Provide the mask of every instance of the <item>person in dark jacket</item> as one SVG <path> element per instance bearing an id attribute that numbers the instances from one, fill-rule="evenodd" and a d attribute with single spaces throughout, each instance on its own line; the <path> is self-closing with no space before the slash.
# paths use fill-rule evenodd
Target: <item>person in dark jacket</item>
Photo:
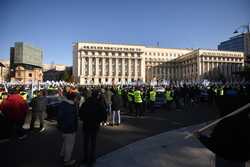
<path id="1" fill-rule="evenodd" d="M 45 91 L 39 91 L 38 94 L 39 95 L 31 100 L 32 113 L 32 117 L 30 127 L 31 130 L 35 129 L 34 128 L 34 124 L 36 119 L 39 118 L 40 124 L 40 132 L 44 131 L 45 129 L 44 124 L 44 120 L 43 116 L 46 111 L 47 107 L 48 100 L 47 100 L 46 96 Z"/>
<path id="2" fill-rule="evenodd" d="M 63 141 L 61 150 L 60 155 L 63 159 L 64 157 L 64 164 L 65 166 L 69 166 L 74 164 L 77 162 L 71 158 L 74 146 L 76 133 L 78 124 L 77 117 L 76 105 L 74 104 L 74 100 L 76 96 L 73 94 L 66 94 L 66 98 L 65 95 L 64 97 L 62 92 L 60 92 L 61 99 L 61 103 L 58 104 L 57 108 L 58 112 L 57 115 L 58 127 L 59 129 L 62 133 L 62 137 Z"/>
<path id="3" fill-rule="evenodd" d="M 119 92 L 115 92 L 112 96 L 111 98 L 112 104 L 112 125 L 119 125 L 121 122 L 121 118 L 120 113 L 122 106 L 122 96 L 117 93 Z"/>
<path id="4" fill-rule="evenodd" d="M 95 162 L 96 156 L 95 158 L 96 143 L 97 135 L 100 127 L 100 123 L 105 120 L 106 111 L 104 110 L 106 109 L 104 105 L 100 102 L 101 94 L 97 91 L 93 91 L 92 93 L 92 97 L 88 98 L 85 103 L 84 103 L 80 109 L 79 114 L 80 118 L 83 122 L 83 126 L 84 144 L 84 149 L 83 147 L 84 152 L 84 156 L 83 163 L 87 163 L 87 164 L 91 165 Z"/>

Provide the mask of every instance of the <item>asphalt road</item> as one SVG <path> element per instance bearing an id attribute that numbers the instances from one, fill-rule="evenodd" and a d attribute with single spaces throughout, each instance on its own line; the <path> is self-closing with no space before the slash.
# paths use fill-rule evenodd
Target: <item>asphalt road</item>
<path id="1" fill-rule="evenodd" d="M 164 132 L 175 129 L 208 121 L 216 118 L 217 116 L 216 108 L 205 103 L 193 107 L 192 111 L 187 112 L 183 111 L 174 111 L 158 110 L 154 113 L 148 113 L 142 118 L 137 118 L 124 114 L 122 116 L 122 124 L 119 126 L 110 127 L 112 126 L 102 127 L 100 130 L 97 141 L 97 156 L 100 156 L 115 150 L 133 142 Z M 47 122 L 47 129 L 42 133 L 30 133 L 28 138 L 24 140 L 12 140 L 0 144 L 0 166 L 9 167 L 58 167 L 63 166 L 62 160 L 60 159 L 59 154 L 61 143 L 61 138 L 60 133 L 56 128 L 56 122 Z M 80 162 L 83 156 L 83 144 L 81 130 L 81 123 L 79 123 L 79 128 L 77 134 L 73 158 Z"/>

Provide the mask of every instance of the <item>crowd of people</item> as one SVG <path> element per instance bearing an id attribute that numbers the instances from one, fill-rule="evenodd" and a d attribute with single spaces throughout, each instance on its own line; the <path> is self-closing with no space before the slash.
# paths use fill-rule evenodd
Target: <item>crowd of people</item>
<path id="1" fill-rule="evenodd" d="M 73 151 L 79 120 L 83 121 L 82 130 L 84 139 L 84 149 L 83 162 L 92 165 L 95 161 L 96 140 L 100 126 L 119 126 L 122 122 L 121 113 L 125 111 L 129 114 L 139 119 L 149 112 L 154 113 L 158 106 L 156 103 L 161 94 L 163 98 L 162 106 L 164 111 L 169 112 L 181 110 L 188 111 L 194 105 L 201 103 L 204 97 L 208 103 L 217 105 L 220 110 L 220 115 L 222 116 L 227 114 L 238 107 L 248 102 L 250 95 L 250 83 L 244 83 L 242 84 L 211 84 L 206 86 L 197 84 L 170 85 L 158 87 L 149 86 L 145 85 L 135 86 L 128 85 L 124 86 L 106 86 L 102 85 L 98 86 L 50 86 L 46 89 L 42 89 L 31 93 L 33 97 L 30 97 L 30 89 L 26 90 L 19 86 L 9 88 L 1 90 L 0 97 L 1 101 L 0 108 L 0 126 L 1 132 L 5 132 L 1 138 L 8 137 L 13 137 L 21 140 L 27 137 L 27 133 L 23 128 L 27 113 L 32 110 L 32 117 L 30 123 L 30 131 L 34 130 L 34 124 L 37 118 L 40 124 L 39 130 L 42 134 L 46 127 L 44 123 L 44 116 L 47 110 L 48 102 L 47 96 L 50 91 L 56 90 L 56 95 L 60 100 L 55 107 L 57 112 L 56 116 L 58 128 L 62 134 L 62 145 L 60 155 L 63 159 L 65 166 L 71 166 L 77 162 L 71 156 Z M 226 105 L 229 101 L 237 105 L 232 106 Z"/>

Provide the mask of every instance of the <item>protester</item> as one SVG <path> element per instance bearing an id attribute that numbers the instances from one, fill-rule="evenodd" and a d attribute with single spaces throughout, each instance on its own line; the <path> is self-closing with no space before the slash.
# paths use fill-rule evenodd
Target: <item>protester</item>
<path id="1" fill-rule="evenodd" d="M 9 122 L 12 130 L 12 132 L 11 132 L 14 137 L 18 137 L 18 139 L 23 139 L 27 137 L 27 133 L 26 135 L 23 128 L 23 126 L 25 122 L 26 114 L 28 111 L 28 105 L 26 101 L 22 98 L 16 90 L 12 89 L 8 91 L 10 93 L 6 99 L 1 103 L 0 108 L 0 109 Z"/>
<path id="2" fill-rule="evenodd" d="M 154 110 L 154 107 L 156 99 L 156 91 L 152 88 L 150 88 L 149 95 L 149 107 L 151 114 Z"/>
<path id="3" fill-rule="evenodd" d="M 111 124 L 112 120 L 112 102 L 111 98 L 113 94 L 113 93 L 108 86 L 105 90 L 104 95 L 105 102 L 107 106 L 105 107 L 108 109 L 106 109 L 108 117 L 107 118 L 107 123 L 110 124 Z"/>
<path id="4" fill-rule="evenodd" d="M 138 86 L 137 88 L 134 92 L 134 103 L 135 105 L 136 117 L 140 116 L 139 117 L 143 116 L 143 112 L 142 114 L 143 110 L 142 106 L 143 108 L 142 104 L 143 100 L 142 102 L 142 93 L 139 88 Z"/>
<path id="5" fill-rule="evenodd" d="M 84 149 L 84 154 L 83 163 L 88 163 L 86 164 L 92 165 L 94 164 L 96 159 L 95 155 L 96 149 L 96 141 L 98 132 L 100 127 L 100 123 L 105 120 L 106 110 L 105 106 L 100 102 L 100 94 L 97 90 L 92 92 L 92 97 L 88 98 L 85 103 L 84 103 L 80 109 L 79 114 L 80 118 L 83 122 L 83 127 L 82 129 L 84 137 L 84 146 L 83 151 Z"/>
<path id="6" fill-rule="evenodd" d="M 39 131 L 40 129 L 40 133 L 41 132 L 45 130 L 44 123 L 44 115 L 46 111 L 47 107 L 48 100 L 47 100 L 45 91 L 39 91 L 38 94 L 38 96 L 32 99 L 31 102 L 30 106 L 32 107 L 32 117 L 30 125 L 30 129 L 33 130 L 34 128 L 34 124 L 36 119 L 39 118 L 40 126 Z"/>
<path id="7" fill-rule="evenodd" d="M 69 94 L 69 93 L 64 96 L 62 91 L 59 93 L 61 97 L 61 103 L 58 104 L 57 107 L 58 112 L 57 115 L 58 128 L 62 133 L 62 141 L 63 139 L 60 155 L 63 159 L 64 163 L 64 166 L 70 166 L 75 164 L 77 160 L 72 159 L 72 154 L 75 142 L 76 133 L 78 125 L 77 112 L 76 106 L 74 102 L 76 95 L 74 94 Z"/>
<path id="8" fill-rule="evenodd" d="M 117 91 L 113 91 L 115 92 L 112 96 L 111 101 L 112 99 L 112 125 L 120 125 L 121 121 L 121 118 L 120 113 L 122 106 L 122 99 L 121 95 L 119 95 Z"/>

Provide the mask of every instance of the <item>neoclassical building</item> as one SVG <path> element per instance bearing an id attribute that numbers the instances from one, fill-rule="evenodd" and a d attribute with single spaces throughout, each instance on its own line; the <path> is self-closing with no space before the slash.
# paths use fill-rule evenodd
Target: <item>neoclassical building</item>
<path id="1" fill-rule="evenodd" d="M 244 56 L 243 52 L 220 51 L 216 50 L 207 50 L 199 49 L 195 50 L 189 49 L 176 49 L 170 48 L 148 47 L 141 45 L 107 44 L 109 43 L 94 43 L 78 42 L 73 44 L 73 74 L 76 82 L 83 84 L 115 84 L 120 83 L 124 84 L 135 81 L 139 81 L 148 82 L 152 80 L 188 80 L 211 79 L 215 79 L 223 75 L 228 79 L 232 79 L 234 77 L 232 73 L 240 70 L 240 69 L 244 64 Z"/>
<path id="2" fill-rule="evenodd" d="M 176 80 L 198 80 L 202 79 L 215 80 L 225 79 L 226 80 L 232 80 L 237 78 L 237 76 L 233 73 L 240 71 L 244 65 L 244 53 L 242 52 L 222 51 L 206 49 L 198 49 L 181 56 L 174 60 L 173 65 L 173 70 L 175 74 L 173 79 Z"/>

